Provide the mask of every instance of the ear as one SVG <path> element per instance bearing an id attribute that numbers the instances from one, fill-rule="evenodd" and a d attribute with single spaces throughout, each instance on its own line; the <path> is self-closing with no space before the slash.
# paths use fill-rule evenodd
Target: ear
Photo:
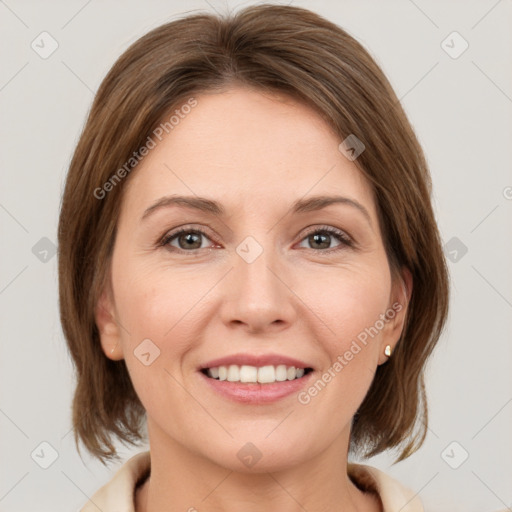
<path id="1" fill-rule="evenodd" d="M 413 281 L 410 271 L 406 268 L 402 267 L 399 275 L 394 281 L 390 297 L 390 301 L 386 315 L 387 320 L 384 327 L 381 342 L 378 365 L 385 363 L 388 359 L 384 352 L 387 345 L 391 347 L 392 354 L 399 340 L 404 328 L 410 299 L 412 293 Z"/>
<path id="2" fill-rule="evenodd" d="M 102 349 L 106 356 L 110 359 L 115 360 L 119 360 L 123 359 L 123 354 L 121 345 L 120 330 L 115 318 L 115 311 L 112 291 L 110 283 L 105 286 L 97 303 L 95 309 L 95 319 L 99 332 Z"/>

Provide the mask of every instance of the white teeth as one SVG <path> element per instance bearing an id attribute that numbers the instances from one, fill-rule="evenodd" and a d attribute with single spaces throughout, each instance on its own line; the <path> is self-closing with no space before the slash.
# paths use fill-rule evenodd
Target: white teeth
<path id="1" fill-rule="evenodd" d="M 251 366 L 243 365 L 240 368 L 239 381 L 242 382 L 249 383 L 253 383 L 257 382 L 258 373 L 258 369 L 259 368 Z"/>
<path id="2" fill-rule="evenodd" d="M 275 377 L 277 381 L 283 381 L 287 380 L 287 367 L 284 365 L 278 365 L 276 368 L 276 373 Z"/>
<path id="3" fill-rule="evenodd" d="M 207 369 L 207 376 L 223 381 L 224 380 L 232 382 L 255 383 L 269 383 L 280 382 L 288 380 L 292 380 L 303 377 L 305 370 L 302 368 L 296 368 L 293 366 L 280 365 L 274 366 L 270 365 L 259 367 L 244 365 L 231 365 L 227 366 L 220 366 Z"/>
<path id="4" fill-rule="evenodd" d="M 228 368 L 227 373 L 227 378 L 226 380 L 233 382 L 239 381 L 240 379 L 240 370 L 238 366 L 234 365 L 230 365 Z"/>
<path id="5" fill-rule="evenodd" d="M 276 380 L 275 374 L 276 372 L 273 366 L 265 366 L 258 369 L 257 381 L 260 383 L 268 383 L 275 382 Z"/>

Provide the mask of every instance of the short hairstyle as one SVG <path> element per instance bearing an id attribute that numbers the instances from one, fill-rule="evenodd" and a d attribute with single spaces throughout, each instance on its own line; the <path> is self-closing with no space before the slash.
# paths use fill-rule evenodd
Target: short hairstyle
<path id="1" fill-rule="evenodd" d="M 343 29 L 307 9 L 261 3 L 227 15 L 193 14 L 155 28 L 132 44 L 117 60 L 100 85 L 70 164 L 62 199 L 58 230 L 59 305 L 63 331 L 75 367 L 77 380 L 72 415 L 76 447 L 80 453 L 79 440 L 102 462 L 119 458 L 112 442 L 112 436 L 133 445 L 143 440 L 145 410 L 134 389 L 124 360 L 112 361 L 102 351 L 94 311 L 109 274 L 123 192 L 138 162 L 139 152 L 162 121 L 170 118 L 174 110 L 204 92 L 221 92 L 235 86 L 285 94 L 314 108 L 342 140 L 354 134 L 366 147 L 354 162 L 370 183 L 377 210 L 384 244 L 393 278 L 404 267 L 411 272 L 413 283 L 404 328 L 391 358 L 377 368 L 372 384 L 351 423 L 350 451 L 369 457 L 394 447 L 401 450 L 396 462 L 414 453 L 425 441 L 428 417 L 423 369 L 441 334 L 448 314 L 449 291 L 448 272 L 431 202 L 431 178 L 421 146 L 388 80 L 370 54 Z"/>

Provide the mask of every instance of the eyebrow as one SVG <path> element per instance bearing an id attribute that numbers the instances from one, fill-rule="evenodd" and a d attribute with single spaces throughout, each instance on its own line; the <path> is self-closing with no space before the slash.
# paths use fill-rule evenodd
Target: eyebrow
<path id="1" fill-rule="evenodd" d="M 159 199 L 153 204 L 147 208 L 142 216 L 141 221 L 148 217 L 157 210 L 174 206 L 197 210 L 203 212 L 219 216 L 224 216 L 226 211 L 220 203 L 210 199 L 198 196 L 191 196 L 173 195 L 171 196 L 165 196 Z M 347 197 L 337 196 L 318 195 L 297 200 L 291 205 L 291 213 L 306 213 L 320 210 L 334 204 L 341 204 L 348 205 L 353 207 L 363 214 L 367 221 L 372 227 L 372 221 L 367 209 L 362 204 L 355 200 Z"/>

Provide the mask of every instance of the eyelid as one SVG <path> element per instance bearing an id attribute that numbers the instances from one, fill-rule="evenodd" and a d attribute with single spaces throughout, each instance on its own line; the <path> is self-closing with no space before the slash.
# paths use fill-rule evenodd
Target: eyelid
<path id="1" fill-rule="evenodd" d="M 190 224 L 179 226 L 170 230 L 165 232 L 162 237 L 157 240 L 157 246 L 167 246 L 170 241 L 177 236 L 185 232 L 196 232 L 204 236 L 213 242 L 217 243 L 214 238 L 204 231 L 204 226 L 198 227 L 193 227 L 196 225 Z M 192 252 L 197 250 L 197 249 L 189 251 L 182 251 L 185 252 Z"/>
<path id="2" fill-rule="evenodd" d="M 344 230 L 328 225 L 314 225 L 304 229 L 308 230 L 302 236 L 299 243 L 311 234 L 325 232 L 332 236 L 339 237 L 340 245 L 332 248 L 319 250 L 309 249 L 315 252 L 328 254 L 345 248 L 357 248 L 357 245 L 353 237 Z M 167 247 L 170 241 L 182 233 L 191 232 L 195 232 L 206 237 L 214 243 L 219 245 L 214 238 L 204 231 L 204 226 L 196 227 L 192 224 L 179 226 L 163 234 L 157 242 L 157 247 Z M 194 253 L 200 249 L 185 250 L 173 247 L 171 252 Z"/>
<path id="3" fill-rule="evenodd" d="M 304 234 L 299 242 L 299 245 L 301 243 L 314 233 L 326 233 L 331 237 L 333 237 L 338 240 L 339 244 L 337 246 L 324 249 L 305 248 L 303 247 L 299 250 L 306 250 L 313 255 L 326 258 L 340 254 L 343 251 L 351 250 L 353 251 L 359 248 L 353 237 L 349 235 L 346 231 L 330 226 L 315 226 Z"/>
<path id="4" fill-rule="evenodd" d="M 352 236 L 351 236 L 344 230 L 327 225 L 315 225 L 303 235 L 302 241 L 303 239 L 311 234 L 319 232 L 326 232 L 332 235 L 339 237 L 343 243 L 349 246 L 355 246 L 355 242 Z M 323 252 L 329 251 L 329 249 L 322 251 Z"/>

